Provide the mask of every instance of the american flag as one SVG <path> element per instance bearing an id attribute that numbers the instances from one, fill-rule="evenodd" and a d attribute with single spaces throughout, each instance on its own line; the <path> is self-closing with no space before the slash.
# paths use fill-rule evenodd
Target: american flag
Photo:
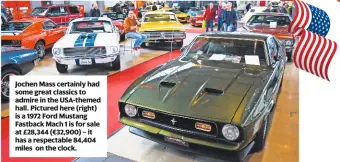
<path id="1" fill-rule="evenodd" d="M 337 43 L 326 38 L 325 37 L 328 33 L 330 29 L 330 19 L 325 11 L 306 3 L 299 0 L 294 0 L 296 7 L 296 14 L 294 18 L 289 27 L 289 31 L 298 38 L 298 42 L 297 46 L 294 51 L 294 62 L 295 66 L 301 69 L 318 76 L 329 81 L 328 70 L 330 64 L 337 50 Z"/>

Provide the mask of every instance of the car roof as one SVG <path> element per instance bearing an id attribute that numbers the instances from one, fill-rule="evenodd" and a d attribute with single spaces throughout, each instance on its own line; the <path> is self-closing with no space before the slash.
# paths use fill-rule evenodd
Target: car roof
<path id="1" fill-rule="evenodd" d="M 112 21 L 110 18 L 106 17 L 85 17 L 83 18 L 78 18 L 73 20 L 72 22 L 88 21 L 102 21 L 103 20 L 108 21 Z"/>
<path id="2" fill-rule="evenodd" d="M 31 23 L 43 22 L 51 19 L 45 18 L 22 18 L 24 19 L 19 19 L 11 21 L 12 22 L 33 22 Z"/>
<path id="3" fill-rule="evenodd" d="M 208 32 L 201 34 L 198 36 L 205 37 L 231 37 L 247 39 L 254 39 L 265 40 L 272 36 L 269 34 L 260 33 L 248 32 Z"/>
<path id="4" fill-rule="evenodd" d="M 272 16 L 289 16 L 289 14 L 284 13 L 270 12 L 258 12 L 253 14 L 253 15 L 257 15 Z"/>
<path id="5" fill-rule="evenodd" d="M 152 14 L 170 14 L 174 15 L 174 13 L 173 12 L 163 11 L 152 11 L 150 12 L 146 12 L 145 15 Z"/>
<path id="6" fill-rule="evenodd" d="M 77 7 L 77 5 L 67 4 L 54 4 L 52 5 L 48 5 L 42 6 L 39 8 L 44 8 L 55 7 L 62 7 L 75 6 Z M 36 7 L 38 8 L 40 7 Z"/>

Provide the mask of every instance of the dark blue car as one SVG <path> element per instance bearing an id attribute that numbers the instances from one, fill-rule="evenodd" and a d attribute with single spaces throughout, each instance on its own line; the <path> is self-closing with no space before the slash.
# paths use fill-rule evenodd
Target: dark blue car
<path id="1" fill-rule="evenodd" d="M 38 55 L 36 51 L 34 50 L 21 48 L 13 47 L 1 47 L 1 98 L 2 102 L 5 102 L 9 100 L 9 76 L 18 75 L 24 75 L 31 71 L 34 67 L 38 60 Z"/>

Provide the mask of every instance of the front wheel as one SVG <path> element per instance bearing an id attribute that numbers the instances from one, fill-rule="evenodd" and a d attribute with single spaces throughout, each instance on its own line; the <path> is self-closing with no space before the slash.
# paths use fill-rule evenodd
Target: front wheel
<path id="1" fill-rule="evenodd" d="M 20 75 L 20 72 L 14 69 L 5 69 L 2 71 L 1 84 L 1 102 L 4 103 L 2 102 L 7 102 L 9 100 L 10 92 L 10 84 L 9 86 L 10 80 L 9 81 L 10 77 L 11 76 Z"/>
<path id="2" fill-rule="evenodd" d="M 125 39 L 125 33 L 120 36 L 120 41 L 125 41 L 126 37 Z"/>
<path id="3" fill-rule="evenodd" d="M 113 70 L 120 70 L 121 66 L 120 61 L 120 56 L 118 55 L 116 59 L 112 62 L 110 64 L 110 68 Z"/>
<path id="4" fill-rule="evenodd" d="M 41 57 L 41 59 L 44 58 L 45 54 L 46 54 L 45 51 L 45 45 L 43 41 L 38 41 L 35 46 L 34 48 L 37 52 L 40 59 Z"/>
<path id="5" fill-rule="evenodd" d="M 68 69 L 68 65 L 61 64 L 57 62 L 56 63 L 56 67 L 58 72 L 61 73 L 66 73 Z"/>
<path id="6" fill-rule="evenodd" d="M 183 41 L 179 42 L 177 42 L 177 46 L 180 47 L 184 46 L 183 45 Z"/>
<path id="7" fill-rule="evenodd" d="M 268 131 L 269 119 L 268 115 L 263 121 L 262 126 L 260 130 L 257 134 L 254 140 L 255 141 L 255 145 L 253 147 L 253 151 L 255 152 L 259 152 L 263 150 L 265 146 L 266 139 Z"/>
<path id="8" fill-rule="evenodd" d="M 187 23 L 190 23 L 190 18 L 189 15 L 186 19 Z"/>
<path id="9" fill-rule="evenodd" d="M 286 53 L 287 55 L 288 60 L 287 58 L 288 62 L 291 62 L 292 60 L 292 52 L 288 52 Z"/>

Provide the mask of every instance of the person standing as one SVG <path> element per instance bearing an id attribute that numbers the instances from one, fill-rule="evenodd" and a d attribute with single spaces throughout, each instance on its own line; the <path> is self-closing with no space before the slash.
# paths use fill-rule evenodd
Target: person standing
<path id="1" fill-rule="evenodd" d="M 98 9 L 98 5 L 97 4 L 93 4 L 93 7 L 90 11 L 90 17 L 100 17 L 100 10 Z"/>
<path id="2" fill-rule="evenodd" d="M 288 13 L 287 10 L 287 3 L 284 3 L 281 8 L 280 11 L 280 13 Z"/>
<path id="3" fill-rule="evenodd" d="M 206 22 L 206 32 L 210 31 L 209 30 L 210 27 L 212 32 L 213 30 L 214 24 L 214 20 L 216 16 L 216 9 L 214 7 L 213 3 L 210 3 L 208 8 L 205 11 L 204 15 L 204 19 Z"/>
<path id="4" fill-rule="evenodd" d="M 247 12 L 251 9 L 251 5 L 252 5 L 250 1 L 246 6 L 246 10 Z"/>
<path id="5" fill-rule="evenodd" d="M 147 38 L 147 36 L 138 32 L 138 26 L 140 26 L 140 23 L 137 18 L 134 12 L 133 11 L 129 11 L 128 16 L 124 21 L 124 29 L 127 37 L 131 38 L 136 40 L 133 49 L 136 50 L 141 49 L 141 45 Z"/>
<path id="6" fill-rule="evenodd" d="M 223 4 L 222 0 L 220 0 L 218 5 L 217 16 L 218 22 L 218 26 L 217 31 L 221 31 L 223 29 L 222 14 L 223 10 L 222 5 Z"/>
<path id="7" fill-rule="evenodd" d="M 267 7 L 263 12 L 272 12 L 272 5 L 270 4 L 268 4 Z"/>
<path id="8" fill-rule="evenodd" d="M 155 2 L 154 4 L 153 2 L 152 11 L 156 11 L 158 9 Z"/>
<path id="9" fill-rule="evenodd" d="M 225 6 L 226 6 L 224 11 L 223 12 L 224 31 L 231 32 L 236 31 L 237 23 L 237 16 L 235 11 L 232 6 L 232 3 L 228 2 Z"/>

